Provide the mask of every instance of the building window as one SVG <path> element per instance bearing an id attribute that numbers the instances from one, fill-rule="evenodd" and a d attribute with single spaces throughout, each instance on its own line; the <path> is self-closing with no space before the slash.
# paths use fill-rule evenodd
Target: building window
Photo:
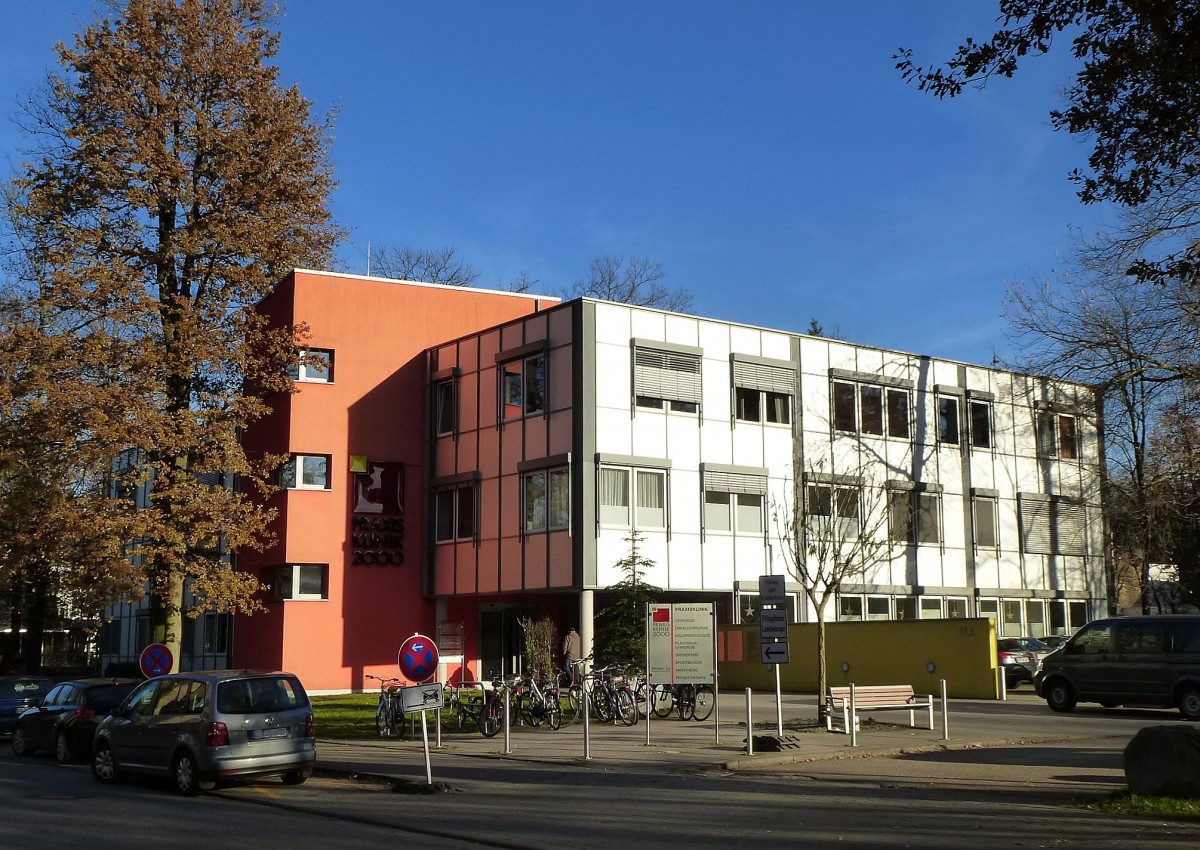
<path id="1" fill-rule="evenodd" d="M 299 352 L 297 362 L 288 367 L 288 375 L 294 380 L 302 382 L 333 383 L 333 351 L 325 349 L 308 349 Z"/>
<path id="2" fill-rule="evenodd" d="M 214 654 L 223 655 L 229 652 L 233 621 L 232 615 L 228 613 L 206 612 L 202 618 L 202 630 L 201 653 L 206 654 Z"/>
<path id="3" fill-rule="evenodd" d="M 939 619 L 943 617 L 942 606 L 942 599 L 939 597 L 923 596 L 920 599 L 920 617 L 923 619 Z"/>
<path id="4" fill-rule="evenodd" d="M 535 355 L 500 364 L 501 382 L 502 418 L 507 419 L 519 418 L 526 415 L 544 412 L 546 395 L 545 354 L 540 353 Z"/>
<path id="5" fill-rule="evenodd" d="M 864 619 L 863 614 L 863 601 L 861 597 L 857 596 L 840 596 L 838 602 L 838 621 L 860 621 Z"/>
<path id="6" fill-rule="evenodd" d="M 839 381 L 834 381 L 832 387 L 833 409 L 833 422 L 835 430 L 902 439 L 908 439 L 911 435 L 908 390 Z"/>
<path id="7" fill-rule="evenodd" d="M 292 564 L 280 567 L 276 573 L 274 585 L 274 597 L 278 600 L 328 600 L 328 566 L 324 564 Z M 206 641 L 208 632 L 206 623 L 205 631 Z"/>
<path id="8" fill-rule="evenodd" d="M 940 515 L 940 493 L 916 490 L 892 490 L 889 494 L 889 522 L 892 542 L 900 543 L 939 544 L 941 540 Z"/>
<path id="9" fill-rule="evenodd" d="M 891 620 L 891 601 L 889 597 L 883 596 L 867 596 L 867 614 L 866 619 L 871 620 Z"/>
<path id="10" fill-rule="evenodd" d="M 896 614 L 895 619 L 909 621 L 918 619 L 918 601 L 917 597 L 911 596 L 897 596 L 895 599 L 895 608 Z"/>
<path id="11" fill-rule="evenodd" d="M 329 455 L 295 455 L 280 468 L 280 486 L 287 489 L 330 489 L 329 470 Z"/>
<path id="12" fill-rule="evenodd" d="M 1038 554 L 1083 556 L 1087 554 L 1086 527 L 1086 506 L 1064 498 L 1034 494 L 1019 494 L 1022 548 L 1025 553 Z"/>
<path id="13" fill-rule="evenodd" d="M 742 421 L 776 424 L 791 424 L 791 408 L 796 386 L 796 374 L 793 365 L 789 362 L 736 353 L 731 356 L 731 372 L 735 395 L 735 418 Z"/>
<path id="14" fill-rule="evenodd" d="M 985 449 L 990 449 L 992 444 L 991 406 L 988 402 L 973 400 L 969 402 L 971 444 L 974 448 Z"/>
<path id="15" fill-rule="evenodd" d="M 568 528 L 570 519 L 569 473 L 566 467 L 544 470 L 526 474 L 523 481 L 524 489 L 524 528 L 526 532 L 541 532 L 549 530 L 560 530 Z"/>
<path id="16" fill-rule="evenodd" d="M 1045 457 L 1058 457 L 1064 459 L 1074 459 L 1079 456 L 1076 423 L 1074 416 L 1042 411 L 1037 414 L 1037 437 L 1039 454 Z"/>
<path id="17" fill-rule="evenodd" d="M 837 486 L 821 484 L 808 486 L 806 490 L 806 506 L 805 527 L 808 534 L 819 538 L 846 541 L 857 538 L 861 530 L 861 489 L 857 487 Z"/>
<path id="18" fill-rule="evenodd" d="M 943 396 L 937 398 L 938 410 L 937 424 L 938 432 L 938 442 L 957 446 L 960 442 L 959 411 L 959 403 L 958 398 Z"/>
<path id="19" fill-rule="evenodd" d="M 435 541 L 439 543 L 460 540 L 470 540 L 474 538 L 476 510 L 475 489 L 469 485 L 451 489 L 438 491 L 434 497 L 435 525 Z"/>
<path id="20" fill-rule="evenodd" d="M 661 410 L 665 408 L 673 412 L 698 413 L 701 400 L 701 351 L 695 348 L 635 340 L 633 345 L 634 389 L 635 405 L 641 408 Z"/>
<path id="21" fill-rule="evenodd" d="M 705 532 L 730 532 L 747 535 L 762 534 L 764 527 L 764 500 L 762 495 L 746 493 L 733 493 L 707 490 L 704 494 L 705 503 L 704 508 Z"/>
<path id="22" fill-rule="evenodd" d="M 999 547 L 998 532 L 998 512 L 997 500 L 991 497 L 975 496 L 973 500 L 974 516 L 975 543 L 978 548 L 995 548 Z"/>
<path id="23" fill-rule="evenodd" d="M 632 519 L 634 529 L 658 530 L 666 527 L 666 471 L 655 469 L 634 469 L 622 467 L 600 467 L 600 494 L 599 507 L 601 524 L 628 527 Z"/>
<path id="24" fill-rule="evenodd" d="M 455 383 L 452 379 L 437 382 L 434 386 L 434 415 L 435 433 L 441 435 L 454 433 L 456 429 L 457 417 Z"/>

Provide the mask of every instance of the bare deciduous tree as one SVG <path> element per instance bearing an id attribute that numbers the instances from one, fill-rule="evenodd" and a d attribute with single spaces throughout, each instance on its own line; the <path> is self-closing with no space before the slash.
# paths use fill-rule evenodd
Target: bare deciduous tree
<path id="1" fill-rule="evenodd" d="M 370 259 L 371 275 L 397 279 L 456 286 L 472 286 L 480 276 L 478 271 L 458 256 L 455 247 L 425 250 L 402 246 L 385 246 L 372 251 Z"/>
<path id="2" fill-rule="evenodd" d="M 692 293 L 682 288 L 671 289 L 661 282 L 667 276 L 660 263 L 644 257 L 623 257 L 603 256 L 593 260 L 586 277 L 575 282 L 564 294 L 564 298 L 588 297 L 634 305 L 652 307 L 675 312 L 690 312 L 694 297 Z"/>
<path id="3" fill-rule="evenodd" d="M 887 491 L 877 475 L 883 465 L 856 454 L 836 463 L 826 457 L 817 457 L 798 467 L 792 483 L 790 499 L 771 503 L 771 513 L 776 535 L 789 573 L 799 583 L 816 614 L 819 711 L 822 720 L 826 712 L 823 696 L 827 691 L 826 636 L 825 624 L 832 605 L 845 583 L 863 582 L 876 568 L 890 561 L 894 545 L 888 536 L 889 521 Z"/>

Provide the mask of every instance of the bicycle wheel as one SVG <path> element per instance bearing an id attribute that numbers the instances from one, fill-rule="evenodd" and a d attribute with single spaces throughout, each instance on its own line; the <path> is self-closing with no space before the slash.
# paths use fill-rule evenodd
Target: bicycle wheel
<path id="1" fill-rule="evenodd" d="M 561 706 L 557 692 L 546 695 L 544 709 L 547 724 L 551 730 L 557 730 L 561 727 L 562 717 L 562 711 Z"/>
<path id="2" fill-rule="evenodd" d="M 714 689 L 709 685 L 703 684 L 695 687 L 694 702 L 694 708 L 693 719 L 697 721 L 703 721 L 708 719 L 712 712 L 716 701 Z"/>
<path id="3" fill-rule="evenodd" d="M 543 719 L 544 711 L 542 704 L 534 698 L 532 694 L 528 693 L 522 693 L 519 698 L 519 714 L 529 726 L 536 727 L 540 725 Z"/>
<path id="4" fill-rule="evenodd" d="M 645 716 L 649 709 L 648 694 L 649 689 L 646 680 L 638 680 L 634 693 L 634 700 L 639 716 Z"/>
<path id="5" fill-rule="evenodd" d="M 638 712 L 630 690 L 622 688 L 615 692 L 614 709 L 614 713 L 624 726 L 632 726 L 636 724 L 638 719 Z"/>
<path id="6" fill-rule="evenodd" d="M 592 711 L 596 718 L 601 722 L 610 722 L 613 718 L 613 711 L 607 691 L 604 687 L 599 685 L 593 688 L 590 697 Z"/>
<path id="7" fill-rule="evenodd" d="M 674 699 L 672 689 L 668 684 L 657 684 L 651 686 L 653 711 L 657 717 L 664 718 L 668 717 L 674 709 Z"/>
<path id="8" fill-rule="evenodd" d="M 390 736 L 390 724 L 389 719 L 388 704 L 385 699 L 381 699 L 378 705 L 375 720 L 377 736 L 386 737 Z"/>
<path id="9" fill-rule="evenodd" d="M 695 706 L 695 688 L 691 685 L 679 685 L 675 695 L 676 707 L 681 720 L 690 720 L 694 716 Z"/>
<path id="10" fill-rule="evenodd" d="M 498 699 L 493 698 L 484 701 L 478 720 L 479 730 L 484 737 L 494 737 L 499 731 L 503 721 Z"/>
<path id="11" fill-rule="evenodd" d="M 577 684 L 573 684 L 568 687 L 567 696 L 567 702 L 568 708 L 572 715 L 573 719 L 579 719 L 582 709 L 583 699 L 582 688 Z"/>

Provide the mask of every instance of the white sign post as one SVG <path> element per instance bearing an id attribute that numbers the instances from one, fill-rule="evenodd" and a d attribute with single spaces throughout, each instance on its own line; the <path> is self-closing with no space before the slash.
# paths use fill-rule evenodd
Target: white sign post
<path id="1" fill-rule="evenodd" d="M 777 708 L 777 734 L 782 738 L 783 732 L 780 664 L 790 663 L 788 636 L 788 623 L 786 575 L 764 575 L 759 577 L 759 617 L 761 662 L 774 670 L 775 677 Z"/>
<path id="2" fill-rule="evenodd" d="M 653 709 L 651 689 L 654 684 L 708 684 L 714 688 L 714 700 L 719 697 L 716 657 L 715 609 L 713 603 L 686 603 L 660 604 L 650 603 L 647 614 L 647 718 Z M 719 743 L 719 702 L 714 707 L 715 740 Z M 647 726 L 647 743 L 649 743 L 649 726 Z"/>

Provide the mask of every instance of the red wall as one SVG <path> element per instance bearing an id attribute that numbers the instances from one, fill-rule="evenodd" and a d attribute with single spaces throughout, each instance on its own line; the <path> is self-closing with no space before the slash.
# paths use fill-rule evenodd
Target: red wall
<path id="1" fill-rule="evenodd" d="M 331 489 L 327 491 L 291 490 L 272 497 L 268 503 L 281 512 L 276 524 L 277 543 L 264 553 L 239 553 L 238 565 L 270 582 L 271 568 L 286 563 L 329 563 L 328 600 L 269 602 L 268 612 L 236 620 L 234 661 L 238 666 L 284 668 L 299 675 L 311 691 L 371 687 L 364 675 L 396 676 L 396 653 L 402 640 L 415 631 L 434 635 L 434 604 L 421 597 L 424 463 L 426 423 L 426 348 L 538 310 L 558 300 L 503 293 L 297 270 L 259 308 L 279 322 L 307 323 L 310 347 L 334 350 L 333 383 L 297 383 L 297 393 L 274 399 L 272 415 L 248 430 L 244 443 L 250 453 L 330 454 Z M 363 455 L 374 462 L 399 462 L 405 464 L 403 565 L 350 564 L 350 455 Z"/>

